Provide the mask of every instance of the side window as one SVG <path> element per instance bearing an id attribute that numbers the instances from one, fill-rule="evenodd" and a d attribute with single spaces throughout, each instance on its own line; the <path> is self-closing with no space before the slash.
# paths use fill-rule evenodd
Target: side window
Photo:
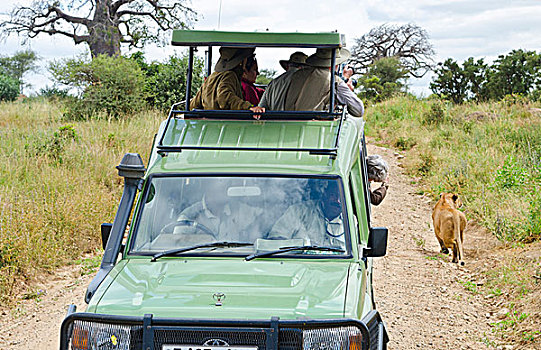
<path id="1" fill-rule="evenodd" d="M 353 209 L 353 214 L 355 225 L 354 230 L 358 232 L 359 228 L 359 220 L 358 218 L 360 213 L 358 209 L 358 196 L 356 193 L 355 186 L 353 182 L 351 174 L 350 173 L 349 184 L 349 196 L 351 199 L 351 201 Z"/>
<path id="2" fill-rule="evenodd" d="M 368 226 L 371 227 L 370 222 L 371 213 L 370 190 L 370 183 L 368 179 L 367 164 L 366 159 L 367 155 L 365 138 L 364 133 L 361 141 L 362 145 L 360 151 L 360 156 L 359 160 L 360 166 L 360 174 L 362 179 L 362 183 L 364 188 L 364 194 L 365 204 L 368 212 L 367 216 L 368 220 Z"/>
<path id="3" fill-rule="evenodd" d="M 350 181 L 352 190 L 353 191 L 352 196 L 354 199 L 355 209 L 359 226 L 359 241 L 363 243 L 367 242 L 369 233 L 370 221 L 369 195 L 367 192 L 367 188 L 363 179 L 363 169 L 360 165 L 361 159 L 358 158 L 352 169 L 350 177 Z"/>

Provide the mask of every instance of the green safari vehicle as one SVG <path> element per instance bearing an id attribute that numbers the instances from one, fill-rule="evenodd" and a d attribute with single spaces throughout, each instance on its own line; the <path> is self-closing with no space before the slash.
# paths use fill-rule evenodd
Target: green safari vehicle
<path id="1" fill-rule="evenodd" d="M 371 228 L 369 185 L 367 178 L 363 119 L 349 116 L 345 108 L 333 104 L 334 75 L 331 80 L 331 105 L 328 111 L 267 111 L 256 121 L 251 111 L 189 110 L 193 57 L 197 47 L 206 46 L 207 74 L 211 74 L 212 46 L 312 48 L 340 48 L 344 39 L 337 33 L 250 33 L 178 30 L 173 33 L 173 45 L 189 46 L 186 108 L 174 105 L 156 135 L 147 170 L 138 154 L 127 153 L 117 167 L 125 182 L 124 191 L 113 224 L 102 224 L 103 258 L 99 271 L 88 287 L 85 298 L 88 305 L 85 312 L 79 312 L 71 305 L 61 327 L 60 349 L 81 350 L 115 349 L 124 350 L 342 350 L 386 349 L 388 340 L 385 325 L 375 307 L 372 283 L 372 259 L 386 254 L 387 228 Z"/>

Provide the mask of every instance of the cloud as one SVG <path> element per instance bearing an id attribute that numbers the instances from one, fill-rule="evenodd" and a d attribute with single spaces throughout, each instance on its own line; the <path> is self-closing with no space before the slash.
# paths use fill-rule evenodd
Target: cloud
<path id="1" fill-rule="evenodd" d="M 360 37 L 371 29 L 384 23 L 415 23 L 427 31 L 436 51 L 438 62 L 450 57 L 460 61 L 469 57 L 493 59 L 514 49 L 539 50 L 541 46 L 541 2 L 529 0 L 449 0 L 445 1 L 427 0 L 337 0 L 332 1 L 292 0 L 221 0 L 220 30 L 248 31 L 268 29 L 272 31 L 336 31 L 345 34 L 350 48 L 354 38 Z M 0 52 L 7 56 L 18 50 L 28 47 L 33 49 L 45 60 L 76 55 L 88 49 L 82 45 L 75 46 L 69 38 L 40 36 L 25 46 L 15 37 L 0 43 Z M 220 0 L 192 0 L 192 7 L 200 14 L 200 18 L 195 24 L 195 29 L 218 29 Z M 281 71 L 278 60 L 289 56 L 291 50 L 273 51 L 266 49 L 257 49 L 261 68 L 272 68 Z M 162 48 L 151 45 L 145 49 L 147 57 L 154 60 L 161 60 L 183 49 L 169 46 Z M 0 14 L 7 14 L 13 6 L 24 1 L 5 0 L 0 3 Z M 31 82 L 38 87 L 47 81 L 46 71 L 42 70 L 42 77 L 38 83 Z M 428 84 L 424 80 L 415 84 Z"/>

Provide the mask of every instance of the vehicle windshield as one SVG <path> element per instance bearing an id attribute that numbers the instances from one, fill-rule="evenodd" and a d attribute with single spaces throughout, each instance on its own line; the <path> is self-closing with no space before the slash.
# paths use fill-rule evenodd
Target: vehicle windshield
<path id="1" fill-rule="evenodd" d="M 260 177 L 201 177 L 153 176 L 145 194 L 145 199 L 135 224 L 133 237 L 130 248 L 130 254 L 151 255 L 166 251 L 204 245 L 202 249 L 190 249 L 188 254 L 250 255 L 292 246 L 312 246 L 338 248 L 333 250 L 315 250 L 293 251 L 289 255 L 344 255 L 348 250 L 347 219 L 344 214 L 343 192 L 338 178 Z M 236 245 L 206 245 L 215 242 L 243 242 L 248 244 Z"/>

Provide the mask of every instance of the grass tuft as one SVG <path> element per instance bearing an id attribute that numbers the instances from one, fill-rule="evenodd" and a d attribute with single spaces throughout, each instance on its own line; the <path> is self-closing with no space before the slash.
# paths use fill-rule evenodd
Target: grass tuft
<path id="1" fill-rule="evenodd" d="M 36 272 L 51 271 L 101 247 L 100 222 L 112 222 L 122 193 L 123 182 L 118 176 L 115 167 L 126 152 L 139 152 L 143 159 L 148 159 L 154 133 L 164 116 L 152 111 L 139 114 L 131 118 L 114 121 L 104 119 L 66 123 L 62 118 L 62 106 L 38 100 L 0 104 L 0 304 L 12 300 L 22 278 L 31 278 Z M 83 264 L 82 273 L 88 273 L 95 266 L 95 262 Z"/>

